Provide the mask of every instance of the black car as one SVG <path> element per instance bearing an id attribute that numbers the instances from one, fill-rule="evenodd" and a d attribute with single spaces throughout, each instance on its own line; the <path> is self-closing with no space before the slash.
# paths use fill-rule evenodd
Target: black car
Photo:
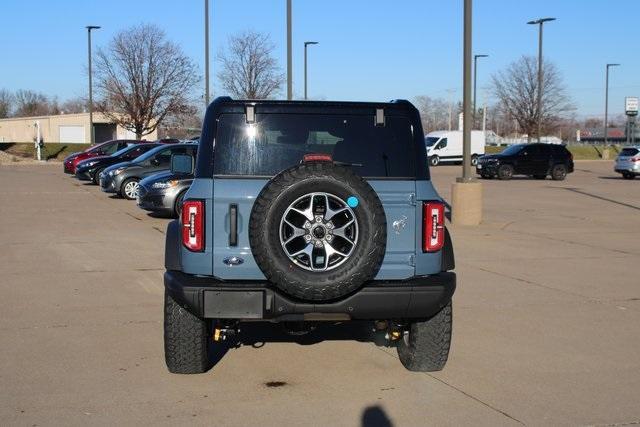
<path id="1" fill-rule="evenodd" d="M 159 145 L 155 143 L 140 143 L 142 144 L 130 145 L 120 150 L 109 156 L 103 156 L 91 158 L 80 162 L 77 166 L 75 175 L 79 180 L 88 181 L 93 181 L 93 183 L 98 184 L 99 174 L 108 167 L 121 162 L 132 160 L 136 158 Z"/>
<path id="2" fill-rule="evenodd" d="M 549 175 L 555 180 L 564 180 L 567 174 L 574 172 L 573 156 L 565 146 L 554 144 L 532 143 L 530 144 L 518 144 L 510 146 L 500 153 L 480 157 L 476 166 L 476 173 L 485 179 L 497 178 L 503 180 L 511 179 L 515 175 L 527 175 L 537 179 L 544 179 Z"/>
<path id="3" fill-rule="evenodd" d="M 168 172 L 163 172 L 149 176 L 139 182 L 138 193 L 137 203 L 140 208 L 148 211 L 174 217 L 178 217 L 181 211 L 183 197 L 191 185 L 194 179 L 193 174 L 183 174 Z"/>
<path id="4" fill-rule="evenodd" d="M 122 197 L 132 200 L 137 198 L 139 183 L 141 179 L 160 172 L 165 172 L 170 169 L 171 155 L 182 154 L 190 155 L 195 157 L 197 148 L 197 144 L 176 144 L 162 145 L 158 146 L 132 161 L 119 163 L 109 167 L 102 172 L 99 177 L 100 186 L 104 192 L 118 194 Z"/>

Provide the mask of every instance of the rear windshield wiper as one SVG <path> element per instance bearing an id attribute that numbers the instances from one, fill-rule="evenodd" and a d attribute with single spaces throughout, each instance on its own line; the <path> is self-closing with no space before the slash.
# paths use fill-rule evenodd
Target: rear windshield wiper
<path id="1" fill-rule="evenodd" d="M 359 163 L 353 163 L 337 161 L 333 161 L 334 164 L 342 166 L 359 167 L 363 167 L 363 164 Z"/>

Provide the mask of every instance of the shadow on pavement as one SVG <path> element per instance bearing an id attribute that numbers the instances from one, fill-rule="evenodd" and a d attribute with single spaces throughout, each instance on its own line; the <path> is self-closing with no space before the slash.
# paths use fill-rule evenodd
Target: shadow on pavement
<path id="1" fill-rule="evenodd" d="M 366 408 L 362 415 L 362 420 L 361 427 L 392 427 L 393 425 L 391 421 L 384 410 L 380 406 L 374 405 L 376 406 L 370 406 Z"/>

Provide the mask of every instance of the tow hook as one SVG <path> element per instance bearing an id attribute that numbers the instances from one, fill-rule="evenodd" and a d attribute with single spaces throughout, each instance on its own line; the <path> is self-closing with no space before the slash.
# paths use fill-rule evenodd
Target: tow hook
<path id="1" fill-rule="evenodd" d="M 231 337 L 236 335 L 240 332 L 239 328 L 223 328 L 217 327 L 214 329 L 213 336 L 213 341 L 217 342 L 221 341 L 225 341 L 228 337 Z"/>
<path id="2" fill-rule="evenodd" d="M 388 342 L 393 342 L 398 340 L 403 336 L 403 332 L 401 326 L 392 322 L 382 320 L 378 321 L 375 321 L 374 324 L 375 331 L 380 333 L 384 332 L 384 339 Z"/>

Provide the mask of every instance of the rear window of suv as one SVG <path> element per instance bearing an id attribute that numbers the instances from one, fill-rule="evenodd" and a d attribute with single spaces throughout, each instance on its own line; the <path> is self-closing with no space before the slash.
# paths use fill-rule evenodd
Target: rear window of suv
<path id="1" fill-rule="evenodd" d="M 225 175 L 273 176 L 288 168 L 299 164 L 305 154 L 319 153 L 331 155 L 334 161 L 349 164 L 355 172 L 364 177 L 391 177 L 396 178 L 415 177 L 413 135 L 410 119 L 402 116 L 386 116 L 385 126 L 375 126 L 373 117 L 369 115 L 272 114 L 256 115 L 256 124 L 246 124 L 245 114 L 228 114 L 219 115 L 214 153 L 214 175 Z"/>

